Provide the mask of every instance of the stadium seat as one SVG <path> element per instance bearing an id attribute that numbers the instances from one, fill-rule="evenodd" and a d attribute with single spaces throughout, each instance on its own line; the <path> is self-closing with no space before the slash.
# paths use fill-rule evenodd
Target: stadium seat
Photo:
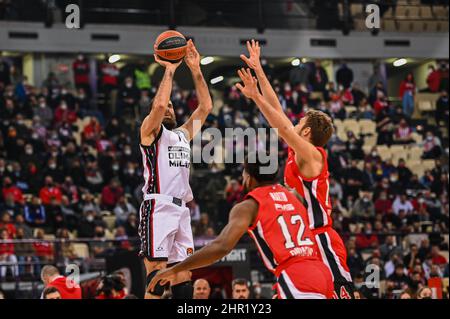
<path id="1" fill-rule="evenodd" d="M 344 128 L 346 132 L 348 131 L 352 131 L 356 134 L 358 134 L 360 129 L 359 126 L 358 121 L 354 119 L 347 119 L 343 121 L 344 125 Z"/>
<path id="2" fill-rule="evenodd" d="M 89 249 L 88 244 L 84 243 L 74 243 L 73 246 L 75 254 L 78 258 L 89 258 Z"/>
<path id="3" fill-rule="evenodd" d="M 421 157 L 423 153 L 423 148 L 422 148 L 418 146 L 412 146 L 408 151 L 408 160 L 420 160 Z"/>
<path id="4" fill-rule="evenodd" d="M 427 112 L 434 111 L 435 108 L 431 102 L 432 101 L 426 100 L 422 100 L 418 102 L 418 106 L 420 111 L 423 112 Z"/>
<path id="5" fill-rule="evenodd" d="M 404 21 L 400 20 L 399 22 L 398 20 L 398 30 L 399 32 L 403 32 L 408 33 L 412 31 L 413 27 L 413 23 L 409 21 Z"/>
<path id="6" fill-rule="evenodd" d="M 107 216 L 103 216 L 103 220 L 104 220 L 109 230 L 113 230 L 115 225 L 116 220 L 116 216 L 114 215 L 111 215 Z"/>
<path id="7" fill-rule="evenodd" d="M 416 132 L 413 132 L 411 135 L 411 136 L 416 143 L 419 144 L 423 141 L 423 139 L 422 135 Z"/>
<path id="8" fill-rule="evenodd" d="M 370 120 L 366 119 L 361 119 L 359 122 L 360 129 L 360 133 L 363 134 L 375 134 L 376 132 L 376 125 L 375 121 Z"/>
<path id="9" fill-rule="evenodd" d="M 449 278 L 447 277 L 445 278 L 443 278 L 442 281 L 443 290 L 446 291 L 444 290 L 448 290 L 449 284 Z"/>
<path id="10" fill-rule="evenodd" d="M 319 99 L 322 100 L 324 99 L 323 93 L 322 92 L 314 91 L 316 92 L 311 92 L 310 97 L 313 100 Z"/>
<path id="11" fill-rule="evenodd" d="M 350 106 L 345 106 L 345 109 L 348 116 L 357 111 L 357 107 L 356 106 L 348 105 Z"/>
<path id="12" fill-rule="evenodd" d="M 420 7 L 420 16 L 424 19 L 433 19 L 433 16 L 432 11 L 430 6 L 425 6 L 425 5 Z"/>
<path id="13" fill-rule="evenodd" d="M 402 158 L 404 158 L 406 161 L 407 146 L 403 145 L 391 145 L 390 150 L 393 157 Z"/>
<path id="14" fill-rule="evenodd" d="M 431 159 L 426 159 L 428 160 L 422 160 L 422 165 L 425 171 L 426 170 L 430 170 L 434 168 L 435 166 L 435 160 Z"/>
<path id="15" fill-rule="evenodd" d="M 419 177 L 419 178 L 423 175 L 424 171 L 424 169 L 421 161 L 419 160 L 408 161 L 408 166 L 413 173 L 413 174 L 417 174 Z"/>
<path id="16" fill-rule="evenodd" d="M 378 145 L 377 148 L 378 153 L 382 160 L 387 160 L 391 158 L 391 152 L 389 147 L 385 145 Z"/>

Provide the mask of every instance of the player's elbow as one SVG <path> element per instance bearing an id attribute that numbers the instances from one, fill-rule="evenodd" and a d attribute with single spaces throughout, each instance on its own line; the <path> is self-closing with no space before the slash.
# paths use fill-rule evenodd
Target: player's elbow
<path id="1" fill-rule="evenodd" d="M 201 104 L 202 109 L 204 109 L 207 113 L 208 111 L 208 113 L 212 111 L 213 107 L 213 105 L 212 100 L 210 100 L 206 101 L 207 102 Z"/>
<path id="2" fill-rule="evenodd" d="M 152 108 L 152 110 L 165 111 L 166 107 L 167 109 L 167 104 L 164 104 L 164 102 L 159 100 L 155 100 L 153 103 Z"/>

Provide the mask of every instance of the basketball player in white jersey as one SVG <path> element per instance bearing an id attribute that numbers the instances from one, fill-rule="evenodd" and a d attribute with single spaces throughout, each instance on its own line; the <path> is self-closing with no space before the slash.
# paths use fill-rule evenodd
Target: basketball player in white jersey
<path id="1" fill-rule="evenodd" d="M 190 142 L 206 119 L 212 108 L 212 100 L 200 68 L 200 56 L 191 39 L 187 44 L 187 52 L 184 60 L 192 74 L 199 102 L 198 106 L 186 123 L 178 127 L 173 107 L 170 98 L 174 73 L 182 61 L 175 63 L 167 62 L 160 59 L 155 54 L 155 61 L 165 68 L 165 72 L 157 92 L 153 100 L 150 112 L 143 121 L 140 130 L 140 146 L 144 169 L 143 201 L 140 210 L 140 217 L 139 234 L 141 241 L 141 247 L 140 256 L 143 257 L 147 275 L 146 294 L 145 299 L 158 299 L 163 295 L 165 286 L 157 286 L 151 291 L 147 290 L 149 283 L 158 270 L 174 264 L 183 260 L 193 253 L 194 246 L 190 221 L 190 212 L 185 203 L 194 199 L 189 183 L 190 157 Z M 170 283 L 173 299 L 192 299 L 191 272 L 182 272 Z"/>

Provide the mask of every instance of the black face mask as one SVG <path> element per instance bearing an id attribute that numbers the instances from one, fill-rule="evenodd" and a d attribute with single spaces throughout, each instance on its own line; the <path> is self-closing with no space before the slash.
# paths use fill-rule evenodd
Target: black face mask
<path id="1" fill-rule="evenodd" d="M 103 232 L 97 232 L 96 235 L 98 237 L 102 237 L 106 234 Z"/>

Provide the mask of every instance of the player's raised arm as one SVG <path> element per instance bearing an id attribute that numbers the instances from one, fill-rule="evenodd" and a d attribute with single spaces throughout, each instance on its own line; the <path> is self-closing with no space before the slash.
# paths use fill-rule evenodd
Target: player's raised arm
<path id="1" fill-rule="evenodd" d="M 185 124 L 180 127 L 188 134 L 188 140 L 193 139 L 200 129 L 212 109 L 212 99 L 200 68 L 200 55 L 196 49 L 192 40 L 189 40 L 187 44 L 187 51 L 184 59 L 192 74 L 193 79 L 199 103 L 198 107 L 196 109 Z"/>
<path id="2" fill-rule="evenodd" d="M 234 206 L 230 213 L 229 222 L 221 232 L 218 237 L 206 246 L 202 248 L 183 261 L 172 267 L 158 272 L 149 285 L 151 290 L 161 279 L 160 285 L 164 285 L 168 281 L 170 281 L 178 272 L 191 270 L 207 266 L 212 264 L 226 255 L 235 247 L 239 240 L 253 222 L 258 212 L 258 205 L 256 201 L 252 199 L 248 199 Z"/>
<path id="3" fill-rule="evenodd" d="M 245 86 L 242 86 L 239 82 L 235 86 L 247 97 L 254 101 L 269 123 L 271 127 L 278 129 L 278 133 L 283 140 L 292 148 L 294 149 L 298 161 L 309 162 L 321 156 L 319 152 L 314 145 L 301 138 L 299 134 L 295 130 L 294 126 L 284 113 L 283 111 L 274 111 L 271 105 L 259 91 L 257 85 L 257 79 L 253 77 L 249 69 L 238 70 L 238 74 Z"/>
<path id="4" fill-rule="evenodd" d="M 181 63 L 181 61 L 177 63 L 173 63 L 161 60 L 155 53 L 155 61 L 165 68 L 165 72 L 154 99 L 149 115 L 144 119 L 140 129 L 141 143 L 143 145 L 151 145 L 160 131 L 162 122 L 169 103 L 172 87 L 173 77 L 177 68 Z"/>
<path id="5" fill-rule="evenodd" d="M 262 67 L 260 60 L 260 47 L 259 42 L 252 39 L 251 41 L 247 41 L 247 47 L 249 54 L 249 58 L 244 55 L 240 55 L 241 59 L 252 69 L 253 69 L 257 77 L 262 94 L 264 97 L 273 108 L 278 111 L 283 112 L 282 107 L 279 101 L 278 97 L 276 93 L 273 89 Z"/>

